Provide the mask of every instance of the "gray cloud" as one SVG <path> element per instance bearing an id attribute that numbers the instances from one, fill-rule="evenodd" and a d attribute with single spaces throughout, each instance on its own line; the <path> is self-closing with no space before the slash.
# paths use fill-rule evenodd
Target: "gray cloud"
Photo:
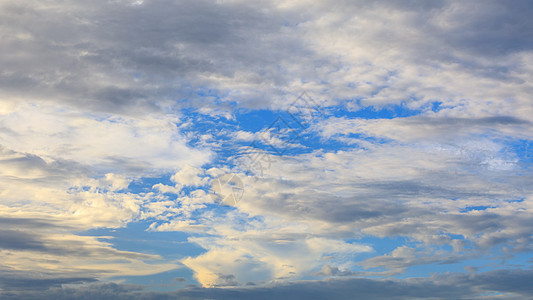
<path id="1" fill-rule="evenodd" d="M 70 240 L 64 238 L 59 240 L 50 237 L 51 234 L 68 234 L 68 230 L 74 230 L 76 227 L 63 226 L 58 222 L 48 220 L 13 218 L 6 218 L 0 217 L 0 225 L 8 228 L 0 230 L 0 249 L 26 251 L 35 251 L 43 254 L 47 254 L 63 256 L 82 257 L 87 259 L 94 258 L 105 258 L 114 257 L 126 259 L 147 259 L 151 256 L 140 253 L 121 251 L 112 248 L 97 244 L 92 241 L 76 239 L 76 236 L 72 235 Z"/>
<path id="2" fill-rule="evenodd" d="M 153 113 L 155 121 L 168 114 L 179 117 L 179 108 L 190 106 L 216 114 L 228 110 L 228 102 L 238 102 L 238 108 L 283 108 L 291 94 L 306 90 L 315 97 L 326 100 L 325 107 L 339 103 L 355 111 L 362 107 L 402 104 L 411 109 L 421 110 L 427 116 L 388 121 L 377 120 L 363 133 L 394 139 L 393 146 L 371 147 L 362 155 L 331 153 L 343 166 L 331 171 L 327 158 L 300 159 L 279 168 L 280 173 L 256 185 L 244 203 L 247 213 L 308 224 L 321 224 L 310 235 L 355 239 L 367 234 L 380 237 L 407 236 L 429 247 L 452 243 L 454 252 L 470 241 L 476 247 L 462 257 L 448 252 L 436 255 L 411 247 L 394 257 L 385 255 L 364 261 L 365 266 L 400 270 L 416 264 L 461 261 L 479 250 L 486 251 L 505 244 L 509 252 L 531 252 L 531 216 L 526 203 L 509 203 L 530 194 L 530 173 L 518 177 L 514 164 L 499 157 L 496 143 L 464 148 L 458 143 L 489 132 L 489 138 L 531 137 L 531 73 L 533 23 L 530 19 L 533 4 L 492 0 L 482 5 L 453 1 L 418 2 L 298 1 L 287 3 L 264 2 L 146 1 L 138 6 L 129 1 L 71 1 L 58 4 L 35 1 L 5 1 L 0 4 L 0 94 L 2 104 L 45 103 L 62 108 L 65 104 L 84 114 L 95 112 L 138 117 Z M 123 155 L 123 147 L 110 148 L 90 159 L 90 151 L 78 153 L 69 162 L 60 157 L 73 149 L 102 149 L 110 142 L 94 138 L 95 148 L 81 142 L 52 148 L 79 135 L 69 127 L 48 132 L 50 138 L 60 136 L 38 154 L 10 150 L 1 145 L 1 187 L 10 193 L 2 200 L 8 204 L 34 200 L 26 198 L 33 191 L 42 191 L 44 186 L 57 188 L 33 202 L 64 208 L 55 195 L 72 187 L 69 178 L 101 177 L 111 166 L 139 177 L 152 166 L 142 154 L 149 152 L 149 159 L 163 154 L 157 150 Z M 175 294 L 184 297 L 268 298 L 272 296 L 317 298 L 361 296 L 375 298 L 385 290 L 398 297 L 468 297 L 496 282 L 501 291 L 514 291 L 511 282 L 519 276 L 530 277 L 527 272 L 509 271 L 469 278 L 472 286 L 461 286 L 459 280 L 449 283 L 381 281 L 366 279 L 299 283 L 248 289 L 191 289 Z M 0 247 L 7 250 L 68 257 L 146 259 L 151 256 L 123 251 L 70 238 L 55 242 L 50 236 L 83 226 L 73 219 L 53 220 L 54 214 L 0 219 L 8 227 L 0 232 Z M 116 193 L 102 200 L 104 209 L 86 217 L 91 226 L 119 226 L 133 218 L 142 200 L 130 198 L 131 210 Z M 32 284 L 39 288 L 92 281 L 103 269 L 84 277 L 75 272 L 37 280 L 29 274 L 5 278 L 2 289 Z M 137 289 L 112 284 L 80 289 L 49 289 L 50 298 L 140 296 Z M 22 139 L 20 117 L 32 113 L 27 107 L 12 114 L 12 123 L 0 126 L 4 138 L 11 138 L 15 147 Z M 357 133 L 349 121 L 345 133 L 331 117 L 332 137 Z M 191 150 L 180 144 L 158 163 L 159 167 L 177 159 L 174 154 Z M 417 151 L 430 142 L 451 143 L 457 147 Z M 285 232 L 278 235 L 291 242 L 307 239 L 301 232 Z M 236 276 L 229 272 L 217 274 L 223 285 L 236 285 Z M 124 215 L 101 221 L 99 217 L 115 208 Z M 136 146 L 139 127 L 133 127 L 128 151 Z M 145 144 L 168 123 L 147 131 Z M 124 140 L 124 129 L 119 126 L 111 140 Z M 428 104 L 441 101 L 441 112 L 431 113 Z M 85 205 L 87 200 L 76 193 L 68 200 Z M 323 275 L 351 275 L 331 267 Z M 81 165 L 84 158 L 86 166 L 103 161 L 105 166 L 97 170 Z M 209 214 L 201 217 L 208 225 L 216 221 Z M 50 124 L 69 117 L 57 113 Z M 102 127 L 96 126 L 91 133 L 102 137 Z M 486 208 L 475 212 L 464 211 L 474 205 Z M 529 289 L 522 287 L 515 291 L 530 296 Z M 82 207 L 79 211 L 93 213 L 95 207 Z M 449 235 L 461 235 L 466 241 L 451 239 Z M 400 145 L 418 140 L 427 144 Z M 214 224 L 213 233 L 225 238 Z M 34 188 L 26 194 L 19 186 Z M 44 125 L 36 124 L 27 134 Z M 403 153 L 399 163 L 395 151 Z M 36 142 L 30 139 L 28 149 Z"/>
<path id="3" fill-rule="evenodd" d="M 47 249 L 42 242 L 42 241 L 37 238 L 37 236 L 17 230 L 0 230 L 0 249 L 23 250 L 33 250 L 42 251 Z"/>
<path id="4" fill-rule="evenodd" d="M 47 289 L 51 287 L 55 287 L 60 286 L 64 284 L 74 284 L 95 282 L 97 280 L 89 277 L 69 278 L 30 278 L 25 276 L 23 277 L 12 277 L 4 274 L 0 281 L 0 286 L 3 290 L 0 294 L 3 293 L 6 298 L 10 298 L 11 295 L 15 298 L 20 297 L 17 292 L 10 292 L 13 291 L 17 291 L 24 290 L 28 291 L 33 290 L 42 291 Z M 32 297 L 38 297 L 37 295 Z"/>
<path id="5" fill-rule="evenodd" d="M 133 6 L 125 2 L 110 3 L 104 1 L 87 6 L 82 3 L 70 3 L 58 10 L 30 2 L 3 4 L 4 29 L 11 34 L 0 46 L 7 55 L 2 62 L 4 66 L 1 83 L 12 95 L 30 97 L 39 94 L 78 106 L 112 112 L 126 112 L 141 109 L 155 110 L 167 100 L 173 101 L 195 96 L 194 91 L 202 85 L 197 76 L 223 75 L 230 76 L 237 70 L 250 67 L 250 62 L 258 61 L 252 65 L 265 66 L 276 61 L 269 55 L 262 55 L 249 49 L 263 47 L 262 34 L 279 30 L 283 23 L 281 18 L 262 12 L 253 6 L 232 4 L 221 5 L 200 1 L 175 2 L 171 1 L 148 1 L 140 6 Z M 107 82 L 100 83 L 98 77 L 108 78 Z M 21 54 L 26 58 L 17 59 Z"/>
<path id="6" fill-rule="evenodd" d="M 531 280 L 532 272 L 528 270 L 518 270 L 499 270 L 470 275 L 457 273 L 438 275 L 428 278 L 413 278 L 401 280 L 383 280 L 358 278 L 338 279 L 332 279 L 320 281 L 302 281 L 257 287 L 237 288 L 205 288 L 191 287 L 168 293 L 142 292 L 142 287 L 133 285 L 105 284 L 93 284 L 81 287 L 71 286 L 60 288 L 53 288 L 35 295 L 32 291 L 2 295 L 7 299 L 87 299 L 91 298 L 108 299 L 224 299 L 392 299 L 488 299 L 486 293 L 504 293 L 505 299 L 526 299 L 533 296 L 533 291 L 527 283 Z"/>
<path id="7" fill-rule="evenodd" d="M 352 42 L 364 52 L 368 45 L 384 53 L 392 47 L 402 51 L 401 59 L 412 65 L 440 70 L 442 64 L 459 64 L 455 74 L 472 72 L 489 77 L 514 78 L 514 62 L 506 60 L 508 55 L 531 50 L 532 45 L 528 38 L 533 26 L 528 17 L 532 8 L 530 4 L 492 1 L 481 6 L 460 2 L 440 1 L 430 4 L 381 1 L 371 4 L 355 1 L 319 2 L 313 3 L 297 2 L 291 7 L 282 8 L 267 2 L 250 3 L 230 2 L 213 4 L 205 1 L 145 1 L 140 6 L 128 1 L 95 2 L 90 5 L 79 2 L 65 3 L 61 6 L 49 6 L 31 1 L 2 3 L 2 31 L 5 37 L 0 44 L 3 70 L 0 80 L 4 96 L 58 101 L 87 109 L 119 113 L 139 113 L 158 110 L 167 105 L 203 107 L 216 105 L 213 100 L 195 94 L 207 90 L 225 100 L 239 101 L 242 107 L 270 107 L 273 103 L 282 104 L 301 79 L 313 82 L 308 87 L 313 94 L 317 87 L 327 88 L 329 100 L 364 96 L 356 89 L 346 93 L 345 85 L 352 83 L 339 68 L 343 65 L 356 74 L 363 71 L 356 68 L 349 53 L 328 52 L 321 47 L 322 31 L 331 29 L 331 36 L 338 37 L 339 52 Z M 443 86 L 434 86 L 420 78 L 408 78 L 398 74 L 381 79 L 374 77 L 372 84 L 376 89 L 396 89 L 406 99 L 425 90 L 442 90 L 441 97 L 449 97 L 453 91 Z M 376 25 L 361 29 L 351 28 L 356 17 Z M 336 19 L 339 24 L 324 24 L 322 28 L 314 22 L 326 17 Z M 386 14 L 375 15 L 376 11 L 394 11 L 403 18 L 393 20 Z M 407 81 L 416 81 L 413 92 L 404 91 Z M 397 83 L 391 86 L 390 78 L 398 77 Z M 468 79 L 478 86 L 476 79 Z M 465 95 L 470 91 L 460 88 Z"/>
<path id="8" fill-rule="evenodd" d="M 527 37 L 533 34 L 533 24 L 529 17 L 533 11 L 533 5 L 528 2 L 522 2 L 518 1 L 514 2 L 489 1 L 481 6 L 470 3 L 459 9 L 456 14 L 450 17 L 448 21 L 456 26 L 449 29 L 444 29 L 440 32 L 444 40 L 448 42 L 452 47 L 470 50 L 474 55 L 491 56 L 498 56 L 523 51 L 527 51 L 533 49 L 533 42 Z M 467 32 L 464 28 L 468 28 Z"/>

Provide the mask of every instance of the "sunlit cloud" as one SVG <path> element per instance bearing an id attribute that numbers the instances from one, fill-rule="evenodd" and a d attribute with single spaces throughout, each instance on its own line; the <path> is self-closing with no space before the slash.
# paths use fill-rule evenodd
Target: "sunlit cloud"
<path id="1" fill-rule="evenodd" d="M 533 295 L 531 288 L 533 144 L 532 102 L 533 45 L 532 5 L 526 2 L 487 1 L 479 4 L 456 1 L 413 2 L 315 1 L 300 0 L 286 1 L 81 1 L 54 2 L 0 0 L 0 264 L 0 294 L 2 298 L 69 299 L 77 298 L 294 299 L 402 299 L 422 298 L 465 299 L 487 298 L 528 299 Z"/>

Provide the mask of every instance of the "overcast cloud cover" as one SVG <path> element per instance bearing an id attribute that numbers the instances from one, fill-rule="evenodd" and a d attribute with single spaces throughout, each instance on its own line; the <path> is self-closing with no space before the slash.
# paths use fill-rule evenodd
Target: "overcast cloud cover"
<path id="1" fill-rule="evenodd" d="M 90 1 L 0 0 L 0 297 L 7 299 L 500 299 L 533 299 L 533 99 L 533 1 L 389 1 L 99 0 Z"/>

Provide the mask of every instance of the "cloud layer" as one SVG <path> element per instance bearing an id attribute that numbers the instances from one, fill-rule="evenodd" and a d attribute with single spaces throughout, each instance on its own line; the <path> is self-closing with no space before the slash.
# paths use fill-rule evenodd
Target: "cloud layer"
<path id="1" fill-rule="evenodd" d="M 385 299 L 420 298 L 532 297 L 527 282 L 531 276 L 532 229 L 532 90 L 533 34 L 532 5 L 526 2 L 392 1 L 171 1 L 4 1 L 0 1 L 0 221 L 0 291 L 2 297 L 95 298 L 167 297 L 232 299 L 291 298 Z M 150 238 L 135 246 L 139 239 L 121 236 L 127 229 L 151 236 L 167 233 L 183 234 L 181 241 L 167 240 L 174 248 L 160 250 Z M 295 116 L 294 101 L 301 94 L 312 102 L 303 102 L 315 115 L 303 122 Z M 149 282 L 162 277 L 172 281 L 172 276 L 184 279 L 174 283 L 179 290 L 166 293 Z M 212 190 L 213 179 L 236 178 L 231 184 Z M 220 202 L 221 194 L 232 195 L 233 202 Z"/>

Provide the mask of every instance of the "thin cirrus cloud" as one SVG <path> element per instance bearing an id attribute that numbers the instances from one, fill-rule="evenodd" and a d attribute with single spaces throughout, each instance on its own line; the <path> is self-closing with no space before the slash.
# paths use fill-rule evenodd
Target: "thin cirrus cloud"
<path id="1" fill-rule="evenodd" d="M 4 1 L 0 1 L 0 220 L 0 292 L 3 298 L 100 298 L 269 299 L 273 298 L 362 299 L 460 298 L 499 297 L 524 300 L 533 295 L 530 288 L 532 239 L 531 99 L 533 68 L 531 6 L 528 2 L 390 1 L 169 1 Z M 294 102 L 303 91 L 321 117 L 304 124 L 292 122 Z M 230 174 L 241 184 L 220 190 L 233 196 L 231 205 L 220 205 L 210 183 Z"/>

